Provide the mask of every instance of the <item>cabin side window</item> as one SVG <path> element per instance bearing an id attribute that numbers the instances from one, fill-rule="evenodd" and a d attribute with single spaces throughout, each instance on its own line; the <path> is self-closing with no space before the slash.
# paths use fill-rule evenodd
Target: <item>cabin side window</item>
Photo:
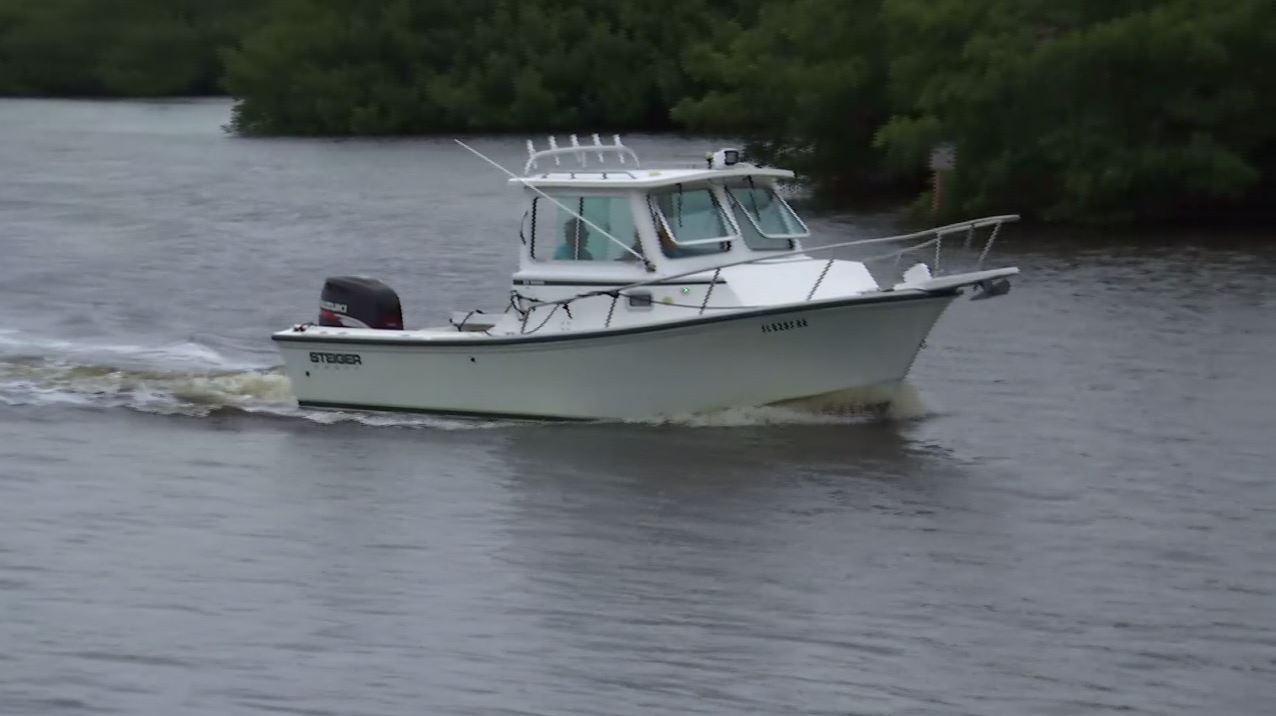
<path id="1" fill-rule="evenodd" d="M 624 247 L 606 236 L 603 232 L 621 241 L 636 247 L 638 241 L 629 200 L 624 196 L 572 195 L 553 195 L 553 201 L 537 196 L 532 205 L 531 258 L 541 261 L 596 261 L 637 260 Z"/>
<path id="2" fill-rule="evenodd" d="M 653 221 L 662 251 L 666 257 L 677 258 L 727 252 L 730 248 L 730 242 L 734 237 L 732 229 L 714 193 L 709 188 L 687 189 L 680 187 L 653 193 L 649 197 Z"/>
<path id="3" fill-rule="evenodd" d="M 796 248 L 795 239 L 809 235 L 808 229 L 781 197 L 771 187 L 761 187 L 750 185 L 726 187 L 733 212 L 748 247 L 755 250 L 784 250 Z"/>

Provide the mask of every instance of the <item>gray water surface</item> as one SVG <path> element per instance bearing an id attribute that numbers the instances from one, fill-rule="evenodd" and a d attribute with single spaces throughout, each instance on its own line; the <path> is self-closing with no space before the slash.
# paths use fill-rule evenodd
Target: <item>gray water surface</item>
<path id="1" fill-rule="evenodd" d="M 373 273 L 400 290 L 409 324 L 432 322 L 454 309 L 503 306 L 521 209 L 501 175 L 446 141 L 237 140 L 221 131 L 229 109 L 224 101 L 137 103 L 0 101 L 0 691 L 0 714 L 1095 714 L 1270 714 L 1276 707 L 1276 386 L 1269 374 L 1276 343 L 1276 236 L 1219 232 L 1091 236 L 1011 227 L 996 255 L 1025 272 L 1008 298 L 954 305 L 931 338 L 910 380 L 919 395 L 903 421 L 748 409 L 677 424 L 548 425 L 310 412 L 295 407 L 267 334 L 313 316 L 322 277 L 338 273 Z M 846 240 L 896 229 L 891 215 L 814 215 L 818 241 Z M 643 158 L 695 160 L 713 142 L 642 135 L 631 140 Z M 520 166 L 520 139 L 482 136 L 472 142 L 508 166 Z"/>

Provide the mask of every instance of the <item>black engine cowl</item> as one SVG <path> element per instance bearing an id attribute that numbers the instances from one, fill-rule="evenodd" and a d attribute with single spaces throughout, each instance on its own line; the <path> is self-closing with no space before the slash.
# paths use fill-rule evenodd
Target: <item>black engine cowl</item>
<path id="1" fill-rule="evenodd" d="M 340 276 L 326 278 L 321 295 L 319 325 L 324 326 L 402 330 L 403 324 L 400 300 L 395 291 L 385 284 L 375 279 L 355 276 Z"/>

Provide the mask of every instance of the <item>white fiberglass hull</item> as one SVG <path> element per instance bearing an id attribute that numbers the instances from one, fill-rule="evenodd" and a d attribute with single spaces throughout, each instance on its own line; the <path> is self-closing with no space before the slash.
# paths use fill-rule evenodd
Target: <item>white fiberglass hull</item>
<path id="1" fill-rule="evenodd" d="M 702 320 L 601 332 L 469 339 L 408 341 L 346 340 L 302 333 L 275 334 L 295 394 L 302 405 L 330 408 L 419 411 L 452 414 L 580 419 L 637 419 L 684 415 L 728 408 L 757 406 L 863 387 L 897 384 L 905 377 L 930 329 L 956 294 L 947 292 L 874 301 L 836 301 L 719 316 Z"/>

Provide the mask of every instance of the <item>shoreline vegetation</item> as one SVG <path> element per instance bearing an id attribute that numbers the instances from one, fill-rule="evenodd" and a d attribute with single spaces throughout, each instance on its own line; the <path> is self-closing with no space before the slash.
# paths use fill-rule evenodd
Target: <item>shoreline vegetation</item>
<path id="1" fill-rule="evenodd" d="M 1015 211 L 1045 222 L 1105 224 L 1158 221 L 1271 221 L 1276 210 L 1276 2 L 1268 0 L 573 0 L 0 0 L 0 96 L 135 98 L 229 95 L 235 99 L 230 129 L 243 136 L 386 136 L 460 133 L 667 131 L 745 136 L 755 157 L 793 167 L 828 200 L 855 196 L 911 198 L 919 214 L 932 207 L 930 161 L 941 144 L 953 148 L 953 170 L 944 173 L 942 217 Z"/>

